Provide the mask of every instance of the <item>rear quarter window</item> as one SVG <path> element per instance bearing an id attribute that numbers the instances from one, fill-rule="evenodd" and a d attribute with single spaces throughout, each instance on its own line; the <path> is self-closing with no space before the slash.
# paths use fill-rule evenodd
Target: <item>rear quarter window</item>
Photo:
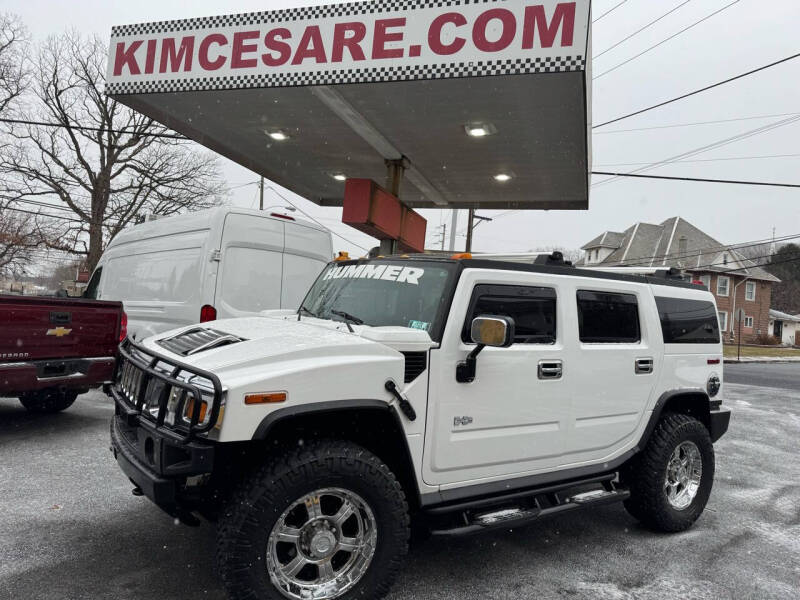
<path id="1" fill-rule="evenodd" d="M 716 308 L 712 302 L 677 298 L 656 297 L 656 302 L 659 313 L 664 343 L 675 344 L 716 344 L 720 343 L 719 323 Z"/>
<path id="2" fill-rule="evenodd" d="M 637 296 L 630 294 L 587 291 L 579 290 L 577 294 L 579 333 L 580 341 L 584 343 L 638 343 L 641 339 Z"/>

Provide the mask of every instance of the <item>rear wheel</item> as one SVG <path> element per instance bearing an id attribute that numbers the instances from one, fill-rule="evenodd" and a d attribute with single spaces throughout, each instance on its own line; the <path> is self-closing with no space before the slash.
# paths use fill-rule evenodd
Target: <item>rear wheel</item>
<path id="1" fill-rule="evenodd" d="M 629 513 L 654 530 L 668 532 L 678 532 L 689 528 L 702 514 L 711 493 L 715 468 L 714 449 L 707 429 L 701 422 L 684 414 L 667 414 L 659 422 L 645 449 L 624 470 L 624 478 L 630 488 L 631 496 L 624 504 Z"/>
<path id="2" fill-rule="evenodd" d="M 312 443 L 275 460 L 242 486 L 227 505 L 220 520 L 217 557 L 220 573 L 230 596 L 235 600 L 316 598 L 325 600 L 360 598 L 380 598 L 389 590 L 408 548 L 409 526 L 408 508 L 402 488 L 388 468 L 376 457 L 364 449 L 346 442 L 325 441 Z"/>
<path id="3" fill-rule="evenodd" d="M 52 388 L 24 394 L 19 398 L 21 403 L 28 411 L 36 413 L 54 413 L 62 411 L 68 408 L 74 403 L 78 396 L 78 392 L 74 390 L 60 390 Z"/>

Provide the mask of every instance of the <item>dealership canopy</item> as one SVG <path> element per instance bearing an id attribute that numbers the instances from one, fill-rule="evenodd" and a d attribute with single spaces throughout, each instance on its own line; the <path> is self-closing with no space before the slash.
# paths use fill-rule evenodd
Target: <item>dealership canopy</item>
<path id="1" fill-rule="evenodd" d="M 388 160 L 405 167 L 400 197 L 410 207 L 587 209 L 590 165 L 590 1 L 559 2 L 551 0 L 380 0 L 263 12 L 118 26 L 112 30 L 106 93 L 213 150 L 319 204 L 341 205 L 347 178 L 386 179 Z"/>

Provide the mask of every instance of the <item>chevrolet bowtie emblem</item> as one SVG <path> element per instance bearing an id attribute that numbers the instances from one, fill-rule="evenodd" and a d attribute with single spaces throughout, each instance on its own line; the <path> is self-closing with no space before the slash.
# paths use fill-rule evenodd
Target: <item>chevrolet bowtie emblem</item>
<path id="1" fill-rule="evenodd" d="M 59 327 L 47 330 L 46 336 L 51 336 L 62 337 L 70 334 L 72 330 L 59 326 Z"/>

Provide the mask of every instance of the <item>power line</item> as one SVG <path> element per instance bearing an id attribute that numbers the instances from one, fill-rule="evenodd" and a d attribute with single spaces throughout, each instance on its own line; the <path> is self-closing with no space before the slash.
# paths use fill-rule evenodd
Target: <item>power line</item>
<path id="1" fill-rule="evenodd" d="M 743 180 L 730 180 L 720 179 L 667 176 L 649 175 L 629 173 L 620 173 L 610 172 L 592 171 L 592 175 L 604 175 L 616 177 L 654 179 L 693 182 L 717 183 L 742 185 L 774 187 L 795 188 L 800 188 L 800 184 L 749 181 Z"/>
<path id="2" fill-rule="evenodd" d="M 304 211 L 273 187 L 271 186 L 267 186 L 270 190 L 302 214 L 321 227 L 332 234 L 366 252 L 370 251 L 366 248 L 339 234 L 323 224 L 313 217 Z"/>
<path id="3" fill-rule="evenodd" d="M 647 29 L 667 16 L 671 14 L 690 2 L 693 0 L 685 0 L 684 2 L 652 21 L 630 35 L 624 38 L 598 54 L 594 54 L 593 58 L 596 59 L 634 37 Z"/>
<path id="4" fill-rule="evenodd" d="M 671 164 L 681 159 L 685 159 L 712 150 L 717 149 L 742 140 L 782 127 L 792 124 L 800 120 L 800 116 L 796 116 L 758 127 L 722 140 L 693 149 L 641 168 L 635 170 L 628 175 L 635 174 L 654 169 L 664 165 Z M 595 187 L 617 180 L 617 175 L 591 185 Z"/>
<path id="5" fill-rule="evenodd" d="M 137 133 L 123 130 L 117 130 L 106 128 L 83 126 L 71 124 L 57 123 L 17 119 L 0 118 L 0 122 L 14 124 L 62 128 L 67 128 L 79 131 L 85 131 L 107 133 L 114 133 L 124 135 L 130 135 L 136 137 L 148 137 L 172 139 L 190 141 L 188 137 L 178 134 L 141 132 Z"/>
<path id="6" fill-rule="evenodd" d="M 620 7 L 627 2 L 627 0 L 623 0 L 591 22 L 594 24 L 599 21 L 609 14 L 616 10 L 616 9 Z"/>
<path id="7" fill-rule="evenodd" d="M 800 157 L 800 154 L 781 154 L 777 155 L 766 155 L 756 156 L 734 157 L 728 157 L 708 159 L 684 160 L 673 161 L 671 164 L 683 164 L 728 161 L 739 161 L 764 159 L 787 158 Z M 640 162 L 642 163 L 612 163 L 597 165 L 593 165 L 597 167 L 634 166 L 646 166 L 654 163 Z"/>
<path id="8" fill-rule="evenodd" d="M 73 222 L 80 223 L 85 223 L 81 220 L 59 215 L 53 215 L 37 212 L 30 211 L 23 209 L 11 207 L 6 207 L 1 210 L 7 210 L 31 215 L 36 216 L 49 218 Z"/>
<path id="9" fill-rule="evenodd" d="M 736 251 L 767 244 L 784 242 L 794 240 L 800 238 L 800 234 L 792 234 L 776 238 L 767 238 L 759 240 L 754 240 L 731 245 L 706 248 L 697 252 L 680 255 L 681 254 L 672 253 L 649 256 L 643 256 L 616 261 L 614 261 L 614 266 L 650 266 L 645 263 L 651 263 L 659 260 L 683 258 L 695 258 L 700 257 L 711 252 Z"/>
<path id="10" fill-rule="evenodd" d="M 743 117 L 687 123 L 669 124 L 664 125 L 635 128 L 611 130 L 596 132 L 592 135 L 601 135 L 644 131 L 677 128 L 726 123 L 771 118 L 794 116 L 800 113 L 792 112 L 794 113 L 784 113 Z"/>
<path id="11" fill-rule="evenodd" d="M 597 125 L 594 125 L 592 129 L 596 129 L 659 108 L 718 87 L 746 77 L 773 67 L 800 57 L 800 52 L 769 64 L 757 68 L 716 83 L 710 85 L 659 103 L 610 120 Z"/>
<path id="12" fill-rule="evenodd" d="M 593 81 L 633 61 L 654 49 L 668 42 L 700 24 L 740 2 L 740 0 L 733 0 L 732 2 L 703 18 L 691 24 L 683 29 L 646 49 L 630 58 L 599 74 L 593 77 Z"/>

